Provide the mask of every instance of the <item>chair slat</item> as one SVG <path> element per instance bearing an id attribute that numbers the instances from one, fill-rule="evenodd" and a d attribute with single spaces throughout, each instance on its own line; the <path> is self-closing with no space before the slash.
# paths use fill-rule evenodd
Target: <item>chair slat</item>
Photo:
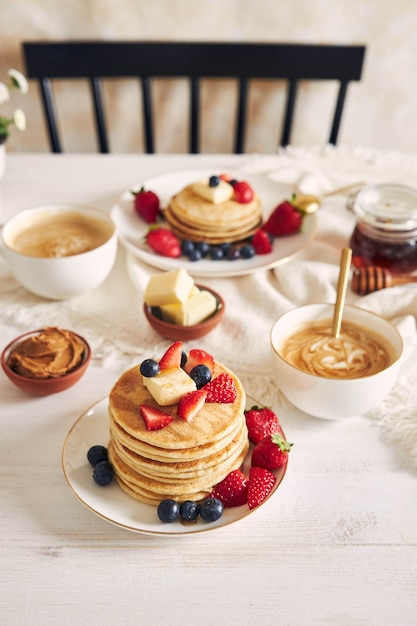
<path id="1" fill-rule="evenodd" d="M 108 137 L 107 132 L 105 118 L 101 82 L 101 78 L 95 77 L 90 80 L 90 85 L 94 107 L 94 113 L 96 128 L 96 132 L 98 137 L 100 152 L 103 153 L 109 153 Z"/>

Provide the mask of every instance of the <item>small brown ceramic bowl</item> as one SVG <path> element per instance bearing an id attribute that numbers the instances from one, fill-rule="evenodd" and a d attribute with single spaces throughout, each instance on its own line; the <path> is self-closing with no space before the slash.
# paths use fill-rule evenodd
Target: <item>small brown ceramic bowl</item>
<path id="1" fill-rule="evenodd" d="M 22 341 L 33 335 L 34 336 L 40 333 L 43 329 L 26 333 L 16 338 L 6 346 L 1 355 L 1 366 L 9 380 L 22 390 L 33 395 L 44 396 L 60 392 L 67 389 L 76 383 L 84 374 L 91 360 L 91 350 L 87 341 L 81 336 L 74 333 L 81 341 L 85 347 L 81 363 L 72 371 L 62 376 L 54 378 L 36 379 L 23 376 L 12 370 L 8 363 L 8 357 L 12 350 Z"/>
<path id="2" fill-rule="evenodd" d="M 214 295 L 217 301 L 217 309 L 211 316 L 199 324 L 188 326 L 183 326 L 164 321 L 160 315 L 158 307 L 152 307 L 144 303 L 144 312 L 146 317 L 152 328 L 158 332 L 162 336 L 173 340 L 190 341 L 197 339 L 204 336 L 210 332 L 216 327 L 223 317 L 225 312 L 225 303 L 221 295 L 209 287 L 197 284 L 198 289 L 208 291 Z"/>

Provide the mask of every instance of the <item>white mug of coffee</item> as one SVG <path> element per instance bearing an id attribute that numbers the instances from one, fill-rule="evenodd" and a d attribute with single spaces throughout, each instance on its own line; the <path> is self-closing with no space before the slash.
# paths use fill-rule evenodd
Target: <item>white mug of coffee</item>
<path id="1" fill-rule="evenodd" d="M 340 335 L 337 339 L 331 335 L 334 304 L 311 304 L 292 309 L 279 318 L 273 325 L 270 338 L 274 357 L 277 385 L 288 399 L 299 409 L 313 416 L 328 419 L 340 419 L 362 414 L 378 405 L 393 387 L 402 366 L 404 349 L 402 337 L 396 327 L 389 321 L 370 311 L 349 305 L 345 305 Z M 414 348 L 412 358 L 417 358 L 417 352 Z"/>
<path id="2" fill-rule="evenodd" d="M 2 228 L 0 243 L 0 250 L 17 280 L 30 291 L 45 298 L 63 300 L 92 290 L 106 279 L 114 265 L 117 249 L 117 237 L 114 223 L 107 214 L 96 208 L 86 206 L 61 204 L 40 206 L 23 210 L 8 220 Z"/>

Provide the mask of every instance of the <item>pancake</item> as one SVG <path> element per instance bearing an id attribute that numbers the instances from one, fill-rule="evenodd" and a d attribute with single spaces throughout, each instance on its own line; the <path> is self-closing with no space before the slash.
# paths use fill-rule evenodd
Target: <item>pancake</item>
<path id="1" fill-rule="evenodd" d="M 213 244 L 219 243 L 240 241 L 250 236 L 260 225 L 262 221 L 262 210 L 260 198 L 255 193 L 251 202 L 245 203 L 239 203 L 232 198 L 216 205 L 193 191 L 193 185 L 189 185 L 171 198 L 170 206 L 163 212 L 172 229 L 178 236 L 196 241 L 206 241 Z"/>
<path id="2" fill-rule="evenodd" d="M 215 485 L 234 469 L 241 467 L 249 447 L 249 443 L 244 412 L 246 401 L 244 390 L 238 378 L 225 365 L 214 363 L 213 378 L 224 372 L 233 378 L 236 390 L 236 400 L 231 403 L 206 403 L 189 423 L 177 415 L 177 405 L 159 407 L 145 386 L 138 365 L 127 371 L 116 381 L 109 395 L 109 408 L 110 439 L 108 447 L 109 459 L 113 466 L 119 486 L 131 496 L 145 503 L 156 504 L 167 498 L 173 498 L 181 502 L 190 499 L 198 501 L 208 496 Z M 139 409 L 142 404 L 155 407 L 173 416 L 173 421 L 165 427 L 158 430 L 148 431 Z"/>

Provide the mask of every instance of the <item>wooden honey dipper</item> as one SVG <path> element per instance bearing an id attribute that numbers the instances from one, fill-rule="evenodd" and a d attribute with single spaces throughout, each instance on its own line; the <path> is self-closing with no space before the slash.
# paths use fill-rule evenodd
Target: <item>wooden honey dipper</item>
<path id="1" fill-rule="evenodd" d="M 365 295 L 373 292 L 379 290 L 393 286 L 401 285 L 414 282 L 417 282 L 417 275 L 411 274 L 394 274 L 385 268 L 374 266 L 368 266 L 370 267 L 356 268 L 353 270 L 351 282 L 351 287 L 354 292 L 360 295 Z"/>

